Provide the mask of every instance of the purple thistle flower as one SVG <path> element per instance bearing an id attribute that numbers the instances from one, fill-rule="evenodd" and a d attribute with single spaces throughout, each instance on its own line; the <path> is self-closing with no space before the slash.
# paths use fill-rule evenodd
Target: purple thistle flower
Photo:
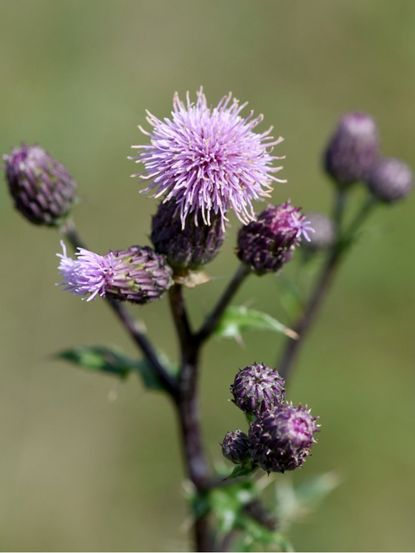
<path id="1" fill-rule="evenodd" d="M 275 272 L 291 259 L 293 250 L 299 245 L 302 239 L 310 240 L 309 234 L 314 231 L 309 221 L 302 213 L 300 209 L 293 206 L 289 202 L 275 206 L 271 205 L 258 215 L 258 219 L 241 228 L 238 233 L 237 254 L 240 260 L 252 268 L 259 275 L 268 272 Z"/>
<path id="2" fill-rule="evenodd" d="M 272 167 L 273 162 L 284 158 L 271 154 L 273 147 L 283 141 L 281 137 L 275 140 L 270 136 L 271 128 L 261 134 L 253 131 L 263 119 L 262 115 L 255 117 L 252 111 L 246 116 L 240 115 L 246 104 L 242 104 L 229 93 L 213 108 L 209 108 L 202 88 L 198 91 L 196 103 L 192 102 L 187 94 L 186 104 L 180 100 L 178 95 L 174 95 L 172 117 L 161 120 L 148 112 L 147 121 L 153 128 L 150 134 L 140 128 L 142 132 L 150 137 L 151 145 L 132 146 L 143 151 L 134 158 L 136 162 L 144 164 L 145 174 L 132 175 L 150 181 L 144 192 L 153 192 L 154 197 L 162 197 L 165 202 L 174 198 L 179 207 L 181 222 L 184 228 L 188 216 L 192 215 L 196 224 L 200 218 L 206 225 L 210 225 L 212 214 L 219 215 L 224 225 L 227 210 L 232 208 L 242 223 L 246 223 L 254 219 L 253 201 L 270 195 L 272 181 L 285 182 L 275 176 L 283 167 Z"/>
<path id="3" fill-rule="evenodd" d="M 293 470 L 303 465 L 306 459 L 310 455 L 312 445 L 316 442 L 314 435 L 319 429 L 316 417 L 312 416 L 310 411 L 307 407 L 297 406 L 287 403 L 265 411 L 251 424 L 249 432 L 249 441 L 253 460 L 264 470 L 268 472 L 284 472 L 288 470 Z"/>
<path id="4" fill-rule="evenodd" d="M 103 297 L 107 296 L 121 301 L 126 300 L 136 303 L 143 304 L 158 298 L 171 286 L 171 270 L 164 258 L 148 247 L 133 246 L 125 250 L 111 251 L 103 256 L 79 247 L 75 259 L 67 256 L 65 245 L 61 242 L 63 253 L 57 254 L 60 259 L 59 270 L 63 278 L 62 286 L 69 292 L 83 297 L 89 302 L 98 296 Z"/>

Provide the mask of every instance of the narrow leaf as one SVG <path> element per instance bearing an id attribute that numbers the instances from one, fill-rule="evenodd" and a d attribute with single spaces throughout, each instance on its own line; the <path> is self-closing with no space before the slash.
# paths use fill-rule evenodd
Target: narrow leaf
<path id="1" fill-rule="evenodd" d="M 278 482 L 276 486 L 277 506 L 276 514 L 280 521 L 282 527 L 286 528 L 294 522 L 301 520 L 317 508 L 321 501 L 335 489 L 339 484 L 339 479 L 336 473 L 332 472 L 317 475 L 294 487 L 290 479 L 285 479 Z"/>
<path id="2" fill-rule="evenodd" d="M 216 336 L 240 339 L 242 332 L 249 330 L 266 330 L 281 333 L 293 339 L 298 339 L 298 334 L 276 319 L 266 313 L 243 306 L 229 306 L 225 311 L 215 330 Z"/>
<path id="3" fill-rule="evenodd" d="M 66 360 L 73 364 L 80 366 L 93 372 L 100 372 L 112 374 L 121 378 L 125 378 L 133 368 L 133 361 L 125 357 L 119 353 L 111 349 L 104 346 L 81 346 L 66 350 L 56 354 L 57 358 Z"/>
<path id="4" fill-rule="evenodd" d="M 81 346 L 63 351 L 56 354 L 57 358 L 62 359 L 93 372 L 110 374 L 121 378 L 125 378 L 132 372 L 136 372 L 141 378 L 145 387 L 149 389 L 158 390 L 162 389 L 163 387 L 153 370 L 146 360 L 142 359 L 132 359 L 114 349 L 103 346 Z"/>

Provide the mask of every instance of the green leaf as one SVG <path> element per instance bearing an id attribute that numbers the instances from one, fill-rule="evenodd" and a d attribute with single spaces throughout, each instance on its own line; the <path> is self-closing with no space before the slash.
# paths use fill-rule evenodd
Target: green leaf
<path id="1" fill-rule="evenodd" d="M 340 479 L 335 472 L 327 472 L 313 477 L 303 482 L 296 487 L 296 495 L 303 505 L 312 508 L 316 505 L 335 489 L 340 484 Z"/>
<path id="2" fill-rule="evenodd" d="M 229 306 L 225 311 L 214 332 L 215 336 L 233 338 L 237 340 L 241 340 L 241 335 L 243 331 L 252 330 L 266 330 L 281 333 L 293 339 L 298 339 L 298 334 L 276 319 L 263 312 L 249 308 L 245 306 Z"/>
<path id="3" fill-rule="evenodd" d="M 81 346 L 63 351 L 56 354 L 57 358 L 66 360 L 73 364 L 80 366 L 94 372 L 102 372 L 112 374 L 121 378 L 127 377 L 132 368 L 132 361 L 115 351 L 103 346 Z"/>
<path id="4" fill-rule="evenodd" d="M 238 518 L 236 525 L 244 532 L 243 543 L 245 551 L 283 551 L 281 552 L 293 551 L 292 545 L 290 543 L 280 532 L 271 530 L 267 528 L 243 512 Z"/>
<path id="5" fill-rule="evenodd" d="M 217 529 L 220 534 L 225 534 L 234 529 L 238 524 L 238 520 L 241 515 L 243 507 L 252 500 L 255 490 L 252 483 L 244 481 L 245 482 L 238 482 L 214 490 L 210 493 L 209 500 L 212 512 L 216 518 L 217 522 Z"/>
<path id="6" fill-rule="evenodd" d="M 291 480 L 287 478 L 279 481 L 276 486 L 276 490 L 277 504 L 276 513 L 282 528 L 286 528 L 291 524 L 304 518 L 316 509 L 321 501 L 338 486 L 340 481 L 337 475 L 333 472 L 330 472 L 318 475 L 294 487 Z"/>
<path id="7" fill-rule="evenodd" d="M 124 379 L 132 372 L 136 372 L 141 378 L 145 387 L 149 389 L 158 390 L 163 388 L 157 376 L 146 360 L 142 359 L 138 360 L 129 358 L 116 350 L 103 346 L 81 346 L 63 351 L 56 354 L 57 358 L 62 359 L 93 372 L 110 374 L 118 377 Z"/>
<path id="8" fill-rule="evenodd" d="M 227 478 L 227 479 L 236 478 L 249 475 L 254 472 L 257 468 L 257 466 L 253 465 L 254 464 L 248 462 L 248 463 L 243 464 L 235 466 L 235 467 L 232 472 Z"/>

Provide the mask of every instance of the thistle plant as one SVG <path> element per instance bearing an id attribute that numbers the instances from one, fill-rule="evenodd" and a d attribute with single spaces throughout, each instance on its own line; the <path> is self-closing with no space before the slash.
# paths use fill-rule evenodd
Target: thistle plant
<path id="1" fill-rule="evenodd" d="M 277 204 L 270 203 L 256 214 L 255 201 L 270 198 L 274 183 L 286 182 L 279 177 L 283 155 L 278 151 L 283 138 L 272 138 L 271 130 L 257 131 L 263 117 L 245 113 L 246 106 L 228 94 L 214 107 L 209 107 L 205 94 L 199 89 L 195 103 L 188 94 L 185 103 L 175 94 L 171 116 L 160 119 L 148 113 L 149 130 L 142 129 L 147 142 L 133 146 L 136 152 L 131 158 L 141 169 L 133 176 L 145 183 L 140 192 L 159 199 L 149 229 L 152 246 L 121 244 L 121 249 L 100 253 L 88 249 L 75 226 L 71 211 L 76 199 L 76 184 L 65 167 L 38 146 L 23 145 L 4 156 L 6 180 L 16 208 L 29 222 L 58 228 L 62 239 L 58 265 L 61 288 L 87 301 L 105 300 L 138 349 L 140 359 L 130 359 L 105 347 L 77 347 L 62 352 L 61 357 L 87 368 L 92 365 L 121 378 L 137 370 L 147 388 L 161 390 L 169 399 L 178 421 L 191 516 L 194 550 L 201 551 L 228 550 L 287 550 L 291 547 L 286 536 L 287 521 L 277 516 L 282 510 L 261 496 L 265 485 L 282 482 L 288 472 L 302 468 L 317 445 L 317 434 L 324 425 L 308 406 L 294 405 L 286 392 L 300 350 L 339 268 L 360 235 L 361 227 L 377 206 L 390 206 L 407 197 L 412 186 L 412 172 L 403 161 L 380 155 L 378 130 L 372 117 L 361 113 L 344 114 L 323 151 L 323 166 L 333 185 L 333 214 L 305 213 L 287 198 Z M 247 351 L 246 366 L 237 370 L 230 386 L 230 398 L 241 411 L 244 429 L 228 429 L 223 439 L 219 435 L 215 449 L 217 464 L 210 467 L 202 438 L 199 402 L 200 357 L 205 345 L 213 336 L 236 336 L 248 329 L 265 329 L 283 333 L 285 342 L 275 366 L 266 365 L 263 360 L 253 360 Z M 236 293 L 247 278 L 274 278 L 290 263 L 297 263 L 306 273 L 306 264 L 317 261 L 318 273 L 301 310 L 285 325 L 270 314 L 231 304 Z M 197 329 L 193 324 L 184 291 L 206 282 L 205 266 L 218 255 L 234 215 L 240 225 L 235 246 L 236 271 Z M 158 299 L 164 294 L 168 295 L 179 350 L 178 363 L 172 363 L 161 353 L 160 344 L 146 333 L 138 306 Z M 364 201 L 354 214 L 351 200 L 356 189 L 363 191 Z"/>

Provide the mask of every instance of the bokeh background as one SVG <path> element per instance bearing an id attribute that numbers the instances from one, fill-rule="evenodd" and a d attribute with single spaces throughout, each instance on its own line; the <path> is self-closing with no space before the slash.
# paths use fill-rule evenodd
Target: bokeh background
<path id="1" fill-rule="evenodd" d="M 126 159 L 131 145 L 144 140 L 135 126 L 144 123 L 145 108 L 160 116 L 169 114 L 173 91 L 193 91 L 202 84 L 212 104 L 229 90 L 265 117 L 286 140 L 281 148 L 287 155 L 284 174 L 289 183 L 275 188 L 274 201 L 290 198 L 308 209 L 328 210 L 332 191 L 319 166 L 320 151 L 340 114 L 351 109 L 366 110 L 378 120 L 384 153 L 400 156 L 415 167 L 415 3 L 411 0 L 315 0 L 311 2 L 295 0 L 151 0 L 1 0 L 0 5 L 0 151 L 5 153 L 22 141 L 40 143 L 69 167 L 79 182 L 82 201 L 76 209 L 76 221 L 89 246 L 99 251 L 146 242 L 155 202 L 138 194 L 138 184 L 129 178 L 135 167 Z M 13 211 L 5 186 L 0 189 L 1 308 L 0 313 L 0 549 L 5 550 L 186 550 L 186 509 L 181 485 L 182 469 L 174 419 L 166 398 L 145 392 L 134 376 L 120 384 L 110 377 L 92 375 L 53 359 L 50 354 L 76 344 L 108 344 L 135 352 L 106 307 L 98 302 L 86 304 L 56 288 L 59 239 L 53 231 L 32 227 Z M 414 258 L 415 198 L 391 209 L 382 209 L 374 216 L 343 270 L 301 358 L 290 389 L 291 399 L 310 403 L 325 427 L 314 454 L 296 480 L 336 468 L 343 482 L 314 515 L 292 529 L 291 538 L 297 550 L 406 550 L 414 548 L 415 486 Z M 281 339 L 273 334 L 248 334 L 243 350 L 233 342 L 214 341 L 205 353 L 202 397 L 206 439 L 212 460 L 220 459 L 218 444 L 226 430 L 244 424 L 240 414 L 228 400 L 228 386 L 237 368 L 256 359 L 273 364 Z M 235 220 L 221 256 L 209 267 L 214 281 L 188 294 L 194 319 L 201 319 L 234 266 Z M 278 283 L 271 277 L 250 281 L 238 298 L 286 320 L 278 298 Z M 137 311 L 165 351 L 174 358 L 176 352 L 165 300 Z"/>

